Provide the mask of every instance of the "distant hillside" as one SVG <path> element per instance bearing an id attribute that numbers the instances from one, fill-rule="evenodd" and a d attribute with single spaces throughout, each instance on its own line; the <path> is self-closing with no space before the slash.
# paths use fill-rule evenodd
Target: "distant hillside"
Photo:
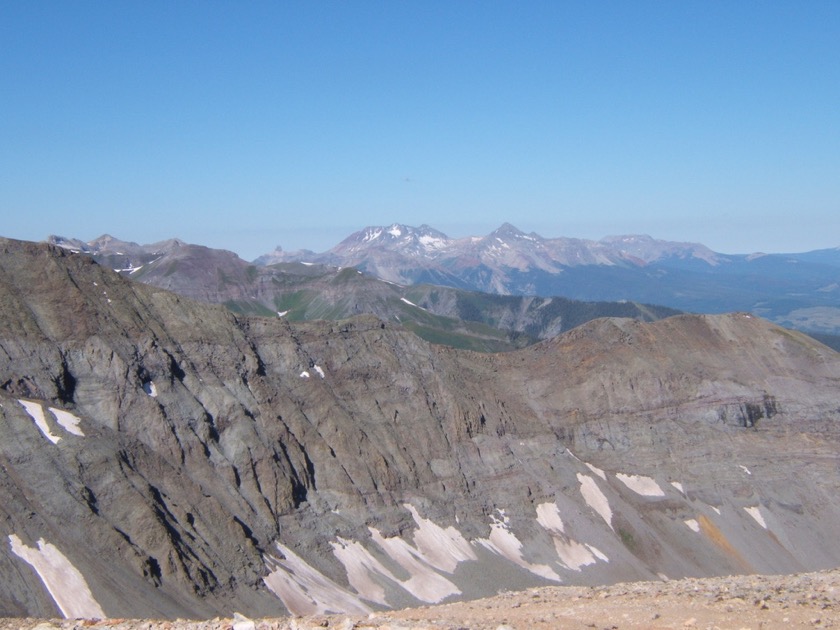
<path id="1" fill-rule="evenodd" d="M 836 351 L 840 352 L 840 336 L 836 335 L 831 335 L 815 333 L 811 333 L 810 336 Z"/>
<path id="2" fill-rule="evenodd" d="M 483 351 L 500 351 L 521 347 L 558 334 L 597 317 L 616 316 L 652 321 L 678 313 L 675 309 L 629 302 L 584 302 L 562 298 L 542 298 L 531 296 L 502 296 L 431 285 L 402 286 L 363 274 L 358 270 L 304 262 L 278 263 L 260 266 L 248 263 L 231 252 L 187 244 L 177 239 L 146 246 L 123 242 L 109 235 L 88 243 L 52 236 L 50 242 L 64 248 L 89 255 L 99 262 L 135 280 L 206 302 L 224 304 L 234 312 L 284 317 L 296 321 L 321 319 L 338 320 L 361 314 L 372 314 L 386 321 L 397 322 L 428 341 Z"/>

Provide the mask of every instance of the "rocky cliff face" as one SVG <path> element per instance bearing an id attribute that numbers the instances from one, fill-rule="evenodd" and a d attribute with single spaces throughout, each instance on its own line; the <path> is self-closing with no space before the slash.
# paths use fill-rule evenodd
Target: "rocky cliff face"
<path id="1" fill-rule="evenodd" d="M 251 615 L 366 610 L 481 595 L 547 582 L 588 584 L 642 578 L 816 569 L 840 564 L 837 469 L 840 355 L 806 337 L 744 314 L 675 317 L 649 324 L 619 319 L 598 320 L 521 351 L 487 356 L 432 345 L 374 318 L 293 324 L 280 319 L 247 318 L 122 278 L 88 258 L 48 246 L 0 240 L 0 575 L 0 612 L 6 615 L 211 616 L 239 611 Z"/>

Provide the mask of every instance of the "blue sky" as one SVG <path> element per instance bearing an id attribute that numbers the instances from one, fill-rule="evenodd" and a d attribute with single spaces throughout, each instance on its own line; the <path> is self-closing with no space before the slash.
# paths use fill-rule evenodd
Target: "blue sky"
<path id="1" fill-rule="evenodd" d="M 0 235 L 38 241 L 53 233 L 89 240 L 103 233 L 145 243 L 176 236 L 188 241 L 231 249 L 249 260 L 274 248 L 324 250 L 365 225 L 429 224 L 453 236 L 484 234 L 506 221 L 544 236 L 597 237 L 642 232 L 662 239 L 698 241 L 722 252 L 799 251 L 840 245 L 840 1 L 523 1 L 260 2 L 79 0 L 74 2 L 7 1 L 0 4 Z"/>

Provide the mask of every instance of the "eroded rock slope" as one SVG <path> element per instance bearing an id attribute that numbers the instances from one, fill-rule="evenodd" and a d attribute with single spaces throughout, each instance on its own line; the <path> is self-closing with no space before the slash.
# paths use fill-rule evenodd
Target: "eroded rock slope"
<path id="1" fill-rule="evenodd" d="M 840 355 L 806 337 L 747 315 L 680 316 L 649 324 L 617 319 L 598 320 L 521 351 L 489 356 L 434 346 L 374 318 L 292 325 L 283 320 L 248 318 L 126 280 L 83 256 L 46 246 L 0 239 L 0 614 L 23 616 L 209 617 L 238 611 L 253 616 L 352 612 L 432 602 L 548 583 L 589 584 L 662 577 L 819 569 L 839 565 L 838 434 Z"/>

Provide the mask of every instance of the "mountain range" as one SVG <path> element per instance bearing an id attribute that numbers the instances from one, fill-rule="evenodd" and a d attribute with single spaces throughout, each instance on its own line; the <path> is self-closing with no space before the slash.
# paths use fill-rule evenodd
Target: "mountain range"
<path id="1" fill-rule="evenodd" d="M 583 302 L 560 297 L 504 296 L 428 284 L 402 285 L 365 274 L 351 268 L 303 262 L 257 265 L 246 262 L 231 252 L 188 244 L 176 239 L 148 245 L 126 242 L 107 235 L 88 243 L 60 237 L 49 237 L 48 242 L 86 255 L 134 280 L 170 290 L 190 298 L 224 305 L 236 312 L 299 320 L 325 319 L 336 320 L 360 314 L 372 314 L 386 321 L 395 322 L 428 340 L 458 347 L 487 351 L 509 350 L 551 337 L 597 317 L 618 316 L 650 321 L 678 313 L 674 309 L 628 302 Z"/>
<path id="2" fill-rule="evenodd" d="M 646 236 L 609 237 L 598 241 L 567 238 L 545 239 L 534 233 L 525 234 L 507 223 L 487 236 L 453 239 L 427 226 L 413 227 L 396 224 L 386 227 L 369 227 L 352 235 L 325 253 L 276 250 L 248 264 L 231 252 L 190 245 L 176 239 L 144 246 L 106 236 L 88 242 L 53 236 L 47 242 L 94 256 L 97 260 L 139 280 L 247 312 L 267 314 L 289 311 L 291 318 L 340 317 L 368 311 L 386 319 L 399 318 L 429 339 L 442 337 L 464 347 L 497 350 L 520 346 L 532 340 L 546 338 L 570 327 L 546 317 L 541 309 L 536 320 L 507 324 L 517 319 L 512 313 L 530 310 L 512 299 L 499 317 L 480 318 L 477 323 L 503 330 L 471 329 L 458 309 L 438 307 L 457 303 L 452 297 L 422 299 L 428 292 L 407 287 L 432 286 L 439 292 L 445 287 L 489 295 L 523 297 L 538 310 L 546 299 L 609 303 L 631 303 L 644 320 L 645 304 L 697 313 L 750 312 L 785 326 L 805 331 L 837 347 L 840 323 L 840 248 L 789 254 L 720 254 L 700 244 L 663 241 Z M 386 295 L 375 298 L 368 292 L 354 300 L 352 291 L 324 291 L 323 283 L 309 292 L 304 284 L 327 269 L 337 272 L 350 267 L 394 285 L 391 294 L 425 309 L 428 314 L 449 319 L 415 324 L 404 308 Z M 601 315 L 634 315 L 630 312 L 603 312 L 600 306 L 593 311 Z M 463 297 L 462 304 L 475 301 L 474 297 Z M 318 264 L 321 270 L 304 269 Z"/>
<path id="3" fill-rule="evenodd" d="M 402 284 L 428 283 L 504 295 L 561 296 L 577 300 L 626 301 L 661 305 L 689 312 L 712 313 L 747 311 L 781 324 L 812 332 L 840 334 L 840 248 L 793 254 L 720 254 L 700 244 L 663 241 L 643 235 L 612 236 L 598 241 L 570 238 L 544 238 L 534 233 L 527 234 L 507 223 L 485 236 L 453 239 L 425 225 L 418 228 L 397 224 L 389 226 L 368 227 L 353 234 L 328 251 L 318 254 L 308 251 L 285 252 L 280 248 L 255 260 L 259 265 L 283 261 L 304 261 L 340 266 L 351 266 L 382 279 Z"/>
<path id="4" fill-rule="evenodd" d="M 0 539 L 0 615 L 17 616 L 208 618 L 237 611 L 249 616 L 347 611 L 362 615 L 377 609 L 469 598 L 540 584 L 590 584 L 736 573 L 784 573 L 840 565 L 837 455 L 840 439 L 840 354 L 807 336 L 746 313 L 674 316 L 647 323 L 625 318 L 600 318 L 516 351 L 483 354 L 427 342 L 393 322 L 365 315 L 336 322 L 249 316 L 129 279 L 90 257 L 55 246 L 0 239 Z"/>

